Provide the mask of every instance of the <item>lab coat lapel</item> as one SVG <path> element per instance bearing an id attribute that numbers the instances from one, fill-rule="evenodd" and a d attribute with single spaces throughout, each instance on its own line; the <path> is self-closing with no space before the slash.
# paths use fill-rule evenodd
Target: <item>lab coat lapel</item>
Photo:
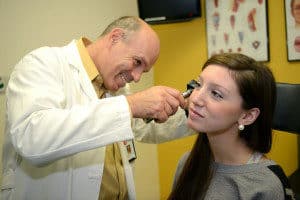
<path id="1" fill-rule="evenodd" d="M 94 99 L 97 98 L 97 95 L 87 74 L 82 63 L 75 41 L 72 41 L 67 47 L 66 56 L 70 66 L 71 67 L 75 69 L 71 71 L 75 72 L 74 73 L 74 76 L 77 76 L 81 89 L 90 99 Z"/>

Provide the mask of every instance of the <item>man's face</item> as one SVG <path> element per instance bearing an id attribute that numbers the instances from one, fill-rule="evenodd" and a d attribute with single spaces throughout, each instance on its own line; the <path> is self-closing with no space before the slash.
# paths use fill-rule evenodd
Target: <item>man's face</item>
<path id="1" fill-rule="evenodd" d="M 105 87 L 109 90 L 116 91 L 120 88 L 125 86 L 125 84 L 132 81 L 137 82 L 140 80 L 142 73 L 149 71 L 157 59 L 159 52 L 159 41 L 155 33 L 148 27 L 145 27 L 137 32 L 133 33 L 125 40 L 121 35 L 120 37 L 116 36 L 109 49 L 109 57 L 105 59 L 105 66 L 103 66 L 101 70 L 101 74 L 103 78 Z M 118 32 L 115 34 L 119 34 Z"/>
<path id="2" fill-rule="evenodd" d="M 300 25 L 300 0 L 294 0 L 294 2 L 292 6 L 292 14 L 295 20 L 295 23 Z"/>

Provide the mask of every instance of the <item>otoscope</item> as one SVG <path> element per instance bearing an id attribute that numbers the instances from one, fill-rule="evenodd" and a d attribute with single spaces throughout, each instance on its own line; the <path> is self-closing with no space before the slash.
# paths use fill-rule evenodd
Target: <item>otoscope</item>
<path id="1" fill-rule="evenodd" d="M 192 80 L 187 84 L 187 90 L 182 93 L 182 95 L 184 98 L 188 98 L 196 87 L 197 87 L 200 85 L 196 82 L 198 81 Z M 147 123 L 151 122 L 153 119 L 154 118 L 147 118 L 149 119 L 144 119 L 144 122 Z"/>

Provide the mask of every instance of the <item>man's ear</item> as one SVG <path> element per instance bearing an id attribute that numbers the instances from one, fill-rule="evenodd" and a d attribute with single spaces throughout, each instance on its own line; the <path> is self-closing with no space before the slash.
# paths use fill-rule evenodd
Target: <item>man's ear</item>
<path id="1" fill-rule="evenodd" d="M 245 125 L 249 125 L 253 123 L 257 118 L 259 116 L 260 112 L 259 108 L 252 108 L 246 111 L 244 111 L 242 115 L 238 121 L 239 124 Z"/>
<path id="2" fill-rule="evenodd" d="M 124 35 L 124 30 L 119 28 L 114 28 L 110 33 L 110 40 L 112 44 L 114 44 L 118 42 L 119 40 L 123 39 Z"/>

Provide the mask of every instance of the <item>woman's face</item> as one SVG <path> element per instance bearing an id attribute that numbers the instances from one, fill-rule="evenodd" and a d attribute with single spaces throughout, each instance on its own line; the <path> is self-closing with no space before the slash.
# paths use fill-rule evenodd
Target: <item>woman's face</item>
<path id="1" fill-rule="evenodd" d="M 244 110 L 241 108 L 242 102 L 242 98 L 239 93 L 237 84 L 232 78 L 229 72 L 231 71 L 227 68 L 219 65 L 208 65 L 202 72 L 199 77 L 198 81 L 200 86 L 194 90 L 190 97 L 188 124 L 191 128 L 198 132 L 213 133 L 221 133 L 232 130 L 238 131 L 238 120 L 242 115 Z"/>

